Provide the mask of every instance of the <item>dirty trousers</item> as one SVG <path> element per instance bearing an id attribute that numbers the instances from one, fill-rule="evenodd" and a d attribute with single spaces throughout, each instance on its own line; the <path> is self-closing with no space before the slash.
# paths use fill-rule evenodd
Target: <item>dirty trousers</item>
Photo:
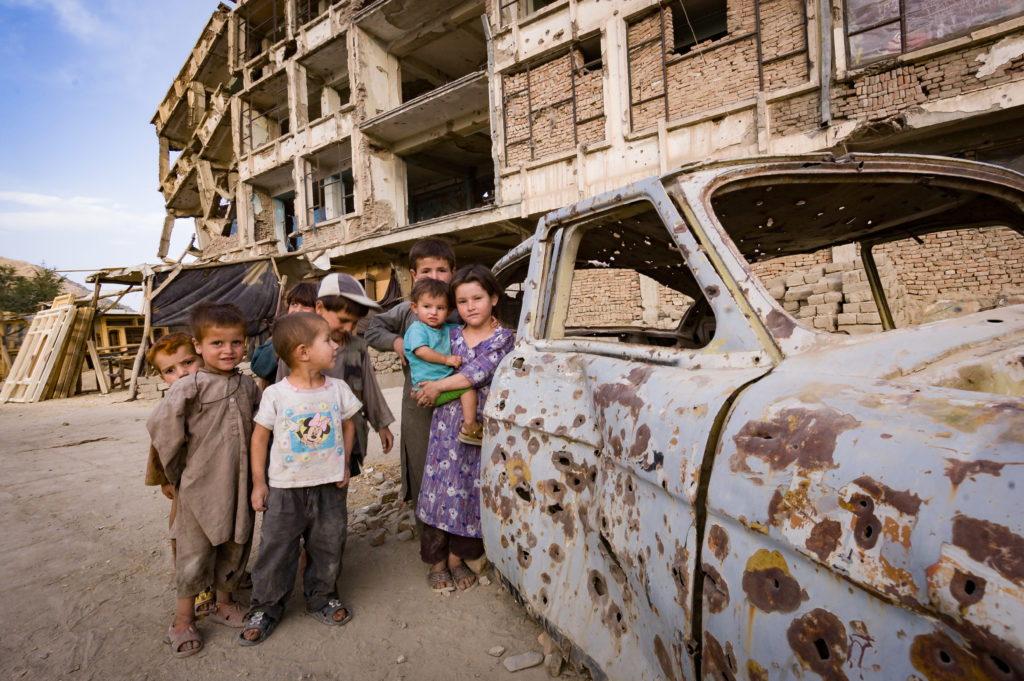
<path id="1" fill-rule="evenodd" d="M 337 595 L 337 584 L 347 535 L 347 487 L 339 488 L 333 483 L 311 487 L 291 488 L 270 488 L 263 517 L 260 548 L 252 573 L 253 585 L 250 612 L 261 609 L 270 617 L 279 621 L 283 614 L 285 604 L 294 586 L 300 549 L 300 538 L 304 543 L 307 557 L 302 581 L 307 610 L 319 610 Z"/>
<path id="2" fill-rule="evenodd" d="M 216 591 L 236 592 L 249 557 L 251 540 L 242 545 L 231 540 L 218 545 L 211 544 L 191 513 L 178 507 L 175 518 L 176 522 L 175 529 L 176 538 L 173 542 L 177 598 L 194 597 L 211 584 Z"/>
<path id="3" fill-rule="evenodd" d="M 482 538 L 465 537 L 453 534 L 424 523 L 420 527 L 421 536 L 420 547 L 421 560 L 432 565 L 446 561 L 450 553 L 464 560 L 474 560 L 484 555 L 484 547 Z"/>

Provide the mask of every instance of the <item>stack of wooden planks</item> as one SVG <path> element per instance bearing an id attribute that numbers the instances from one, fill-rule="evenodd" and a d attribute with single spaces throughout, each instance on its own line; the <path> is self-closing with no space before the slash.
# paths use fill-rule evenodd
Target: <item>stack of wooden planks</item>
<path id="1" fill-rule="evenodd" d="M 76 307 L 73 294 L 56 297 L 50 309 L 38 313 L 33 319 L 9 374 L 0 391 L 0 402 L 31 402 L 71 396 L 76 390 L 85 357 L 86 343 L 91 335 L 94 307 Z"/>

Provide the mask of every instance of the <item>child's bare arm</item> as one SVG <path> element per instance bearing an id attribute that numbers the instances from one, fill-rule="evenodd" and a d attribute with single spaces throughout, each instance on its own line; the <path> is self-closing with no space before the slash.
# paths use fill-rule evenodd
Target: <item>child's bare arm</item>
<path id="1" fill-rule="evenodd" d="M 354 445 L 355 433 L 355 427 L 353 422 L 351 418 L 343 420 L 341 426 L 342 430 L 343 444 L 346 454 L 346 461 L 344 477 L 342 481 L 336 483 L 338 487 L 344 487 L 348 484 L 349 478 L 349 464 L 347 459 L 351 454 Z"/>
<path id="2" fill-rule="evenodd" d="M 271 431 L 260 424 L 254 424 L 250 445 L 250 465 L 253 488 L 251 495 L 252 508 L 256 511 L 265 511 L 268 488 L 266 478 L 266 464 Z"/>
<path id="3" fill-rule="evenodd" d="M 444 355 L 426 346 L 420 346 L 413 351 L 418 358 L 424 361 L 436 364 L 440 364 L 455 368 L 458 368 L 462 362 L 462 358 L 456 355 Z"/>
<path id="4" fill-rule="evenodd" d="M 393 435 L 388 426 L 385 426 L 378 431 L 379 436 L 381 440 L 382 450 L 384 454 L 389 453 L 393 445 L 394 439 Z"/>

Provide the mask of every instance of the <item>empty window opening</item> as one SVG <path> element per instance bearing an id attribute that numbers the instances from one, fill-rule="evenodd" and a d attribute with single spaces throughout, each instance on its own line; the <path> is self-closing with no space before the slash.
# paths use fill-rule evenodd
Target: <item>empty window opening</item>
<path id="1" fill-rule="evenodd" d="M 671 22 L 673 41 L 672 51 L 676 54 L 687 54 L 698 44 L 723 38 L 728 34 L 726 4 L 725 0 L 688 0 L 684 2 L 674 2 L 668 6 Z"/>
<path id="2" fill-rule="evenodd" d="M 274 230 L 279 243 L 284 243 L 287 251 L 295 251 L 302 247 L 302 237 L 299 231 L 294 206 L 295 191 L 290 191 L 273 198 L 274 213 Z"/>
<path id="3" fill-rule="evenodd" d="M 525 17 L 549 6 L 561 3 L 566 4 L 563 0 L 500 0 L 499 4 L 500 26 L 508 26 L 518 18 Z"/>
<path id="4" fill-rule="evenodd" d="M 556 152 L 571 150 L 581 144 L 603 140 L 605 136 L 605 116 L 603 94 L 603 69 L 600 35 L 573 44 L 566 52 L 535 66 L 529 64 L 525 70 L 503 75 L 503 113 L 506 166 L 545 157 Z"/>
<path id="5" fill-rule="evenodd" d="M 316 225 L 355 212 L 354 178 L 352 170 L 352 156 L 350 139 L 342 143 L 336 144 L 306 159 L 307 171 L 305 182 L 307 209 L 306 223 L 316 229 Z"/>
<path id="6" fill-rule="evenodd" d="M 342 0 L 296 0 L 296 22 L 298 26 L 302 26 L 327 13 L 331 6 L 341 4 Z"/>
<path id="7" fill-rule="evenodd" d="M 484 70 L 487 64 L 486 41 L 479 16 L 474 16 L 453 27 L 438 32 L 436 40 L 406 48 L 399 45 L 394 54 L 398 57 L 401 75 L 401 98 L 404 103 L 439 88 L 464 76 Z"/>
<path id="8" fill-rule="evenodd" d="M 348 55 L 345 35 L 343 34 L 301 60 L 306 73 L 307 107 L 309 122 L 333 114 L 350 103 L 350 80 L 348 68 Z"/>
<path id="9" fill-rule="evenodd" d="M 275 43 L 285 38 L 287 34 L 286 25 L 285 0 L 253 0 L 236 9 L 236 49 L 239 62 L 245 63 L 263 54 Z"/>
<path id="10" fill-rule="evenodd" d="M 256 86 L 250 93 L 241 98 L 241 121 L 240 138 L 242 154 L 246 154 L 290 132 L 290 114 L 288 106 L 287 80 L 282 74 Z"/>
<path id="11" fill-rule="evenodd" d="M 483 131 L 463 136 L 453 134 L 440 143 L 422 151 L 403 157 L 406 164 L 409 222 L 415 223 L 494 204 L 494 178 L 490 136 Z"/>
<path id="12" fill-rule="evenodd" d="M 975 0 L 971 2 L 951 3 L 940 0 L 917 0 L 913 2 L 880 2 L 876 0 L 845 0 L 845 22 L 849 63 L 853 66 L 859 66 L 959 36 L 991 23 L 1024 14 L 1024 0 Z"/>
<path id="13" fill-rule="evenodd" d="M 574 262 L 572 270 L 558 277 L 546 338 L 584 338 L 589 340 L 688 349 L 704 347 L 713 339 L 715 328 L 714 314 L 700 287 L 653 207 L 641 201 L 564 228 L 565 253 L 557 257 Z"/>

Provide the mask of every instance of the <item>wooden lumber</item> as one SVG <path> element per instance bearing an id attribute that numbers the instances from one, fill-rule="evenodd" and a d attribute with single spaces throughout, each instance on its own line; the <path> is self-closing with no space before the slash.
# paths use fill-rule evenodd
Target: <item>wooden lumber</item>
<path id="1" fill-rule="evenodd" d="M 97 386 L 100 392 L 105 395 L 111 391 L 95 345 L 91 338 L 86 341 L 87 350 L 95 373 Z"/>
<path id="2" fill-rule="evenodd" d="M 52 389 L 44 390 L 42 399 L 61 398 L 70 397 L 75 393 L 82 370 L 85 357 L 85 342 L 91 334 L 94 308 L 90 307 L 79 307 L 72 324 L 72 328 L 61 351 L 57 370 L 53 372 Z"/>
<path id="3" fill-rule="evenodd" d="M 75 295 L 66 295 L 55 298 L 50 309 L 36 314 L 31 323 L 10 373 L 0 392 L 0 402 L 34 402 L 40 399 L 51 373 L 55 366 L 66 338 L 71 329 L 76 315 Z"/>

